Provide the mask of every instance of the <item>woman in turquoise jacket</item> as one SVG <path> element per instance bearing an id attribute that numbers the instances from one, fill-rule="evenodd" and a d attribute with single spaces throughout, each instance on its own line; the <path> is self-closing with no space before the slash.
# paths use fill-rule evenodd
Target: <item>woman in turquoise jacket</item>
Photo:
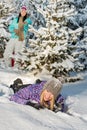
<path id="1" fill-rule="evenodd" d="M 13 55 L 14 53 L 14 57 L 18 56 L 19 52 L 21 53 L 23 50 L 24 45 L 25 47 L 25 41 L 29 27 L 30 24 L 32 24 L 32 22 L 30 18 L 28 18 L 27 12 L 27 8 L 24 6 L 22 6 L 21 10 L 18 17 L 14 18 L 9 26 L 9 32 L 11 33 L 11 37 L 9 41 L 6 46 L 5 52 L 4 53 L 4 57 L 5 63 L 7 67 L 10 66 L 11 68 L 12 64 L 11 62 L 12 60 Z M 15 64 L 16 66 L 16 61 Z"/>

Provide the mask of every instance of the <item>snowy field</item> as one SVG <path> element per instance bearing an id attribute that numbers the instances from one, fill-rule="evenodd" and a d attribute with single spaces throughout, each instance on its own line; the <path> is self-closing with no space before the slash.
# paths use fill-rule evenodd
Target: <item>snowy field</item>
<path id="1" fill-rule="evenodd" d="M 31 73 L 26 75 L 20 72 L 19 74 L 15 73 L 11 70 L 7 71 L 6 68 L 1 60 L 0 59 L 0 63 L 3 68 L 4 69 L 0 69 L 0 130 L 87 130 L 87 78 L 87 72 L 80 73 L 80 74 L 83 78 L 84 79 L 75 83 L 66 83 L 63 88 L 62 93 L 66 99 L 66 104 L 68 105 L 69 109 L 68 114 L 60 112 L 56 113 L 46 109 L 42 110 L 37 110 L 29 106 L 23 105 L 18 104 L 11 101 L 9 101 L 9 97 L 11 96 L 12 92 L 9 87 L 17 77 L 22 79 L 24 83 L 34 83 L 34 81 L 38 78 L 44 79 L 48 79 L 48 76 L 46 76 L 42 75 L 42 76 L 38 75 L 38 77 L 34 77 Z M 87 65 L 87 53 L 86 55 L 87 49 L 87 19 L 87 5 L 86 0 L 70 0 L 70 3 L 73 3 L 72 8 L 68 10 L 68 1 L 66 1 L 66 9 L 65 7 L 66 12 L 63 12 L 65 5 L 61 4 L 63 6 L 60 6 L 61 10 L 59 11 L 58 9 L 58 14 L 54 11 L 56 6 L 54 5 L 56 4 L 51 4 L 52 6 L 51 10 L 53 10 L 52 16 L 56 16 L 56 18 L 63 16 L 64 20 L 64 13 L 66 18 L 67 17 L 72 16 L 73 13 L 75 17 L 71 17 L 72 28 L 73 26 L 75 30 L 70 29 L 69 27 L 65 28 L 65 22 L 64 24 L 59 22 L 58 24 L 57 24 L 54 19 L 54 24 L 53 24 L 52 25 L 53 35 L 55 31 L 55 30 L 59 30 L 55 33 L 56 35 L 57 33 L 59 38 L 56 38 L 60 40 L 56 43 L 62 42 L 62 46 L 64 42 L 65 48 L 61 46 L 59 49 L 59 44 L 58 43 L 58 48 L 56 46 L 54 51 L 56 55 L 56 50 L 63 48 L 62 50 L 65 50 L 67 42 L 60 39 L 61 36 L 63 35 L 63 39 L 69 40 L 69 35 L 67 34 L 72 34 L 72 36 L 71 40 L 77 42 L 77 51 L 76 50 L 71 52 L 73 57 L 77 56 L 78 53 L 79 57 L 86 61 L 82 63 L 81 67 L 85 68 L 85 65 Z M 0 32 L 1 36 L 9 37 L 9 35 L 8 30 L 6 30 L 9 22 L 14 16 L 15 18 L 15 12 L 14 14 L 9 11 L 8 13 L 8 17 L 4 19 L 0 18 Z M 29 2 L 29 3 L 31 8 L 29 8 L 30 13 L 33 19 L 35 19 L 34 23 L 36 28 L 36 24 L 39 27 L 43 25 L 41 25 L 37 23 L 37 19 L 39 19 L 39 23 L 40 21 L 44 24 L 44 20 L 41 18 L 43 17 L 38 15 L 40 14 L 33 13 L 33 8 L 31 3 L 30 0 L 20 0 L 19 3 L 23 2 Z M 19 2 L 17 0 L 11 1 L 13 0 L 0 0 L 0 2 L 2 2 L 7 1 L 6 8 L 2 8 L 4 13 L 5 12 L 7 7 L 8 7 L 12 8 L 13 11 L 13 7 L 11 5 L 11 3 L 13 3 L 15 7 L 19 7 L 19 4 L 16 5 L 15 1 Z M 65 68 L 65 64 L 69 69 L 73 68 L 73 64 L 70 64 L 72 59 L 71 58 L 69 54 L 67 61 L 63 62 Z M 39 30 L 40 34 L 43 38 L 43 44 L 45 40 L 46 44 L 47 42 L 45 35 L 45 31 L 40 28 Z M 49 51 L 49 46 L 45 51 L 45 58 L 48 53 L 46 51 Z M 40 3 L 40 1 L 48 1 L 46 0 L 37 0 L 36 2 Z M 36 53 L 40 55 L 37 56 L 42 56 L 42 50 L 41 53 Z M 50 21 L 46 19 L 47 25 Z M 49 26 L 45 29 L 49 31 Z M 55 40 L 51 41 L 54 46 L 54 41 Z M 59 2 L 63 3 L 64 2 L 59 0 L 58 2 Z M 75 45 L 71 46 L 71 47 L 75 48 Z M 65 55 L 66 55 L 66 51 L 63 51 Z M 58 32 L 62 32 L 59 35 Z M 78 48 L 82 49 L 78 51 Z M 47 10 L 48 9 L 45 10 L 45 14 Z M 58 64 L 53 64 L 54 66 Z M 78 66 L 78 71 L 80 69 Z M 60 28 L 60 24 L 61 25 L 61 30 Z M 66 38 L 64 38 L 65 34 Z M 36 40 L 35 38 L 35 42 L 36 44 Z M 70 57 L 70 61 L 68 60 Z M 52 0 L 49 2 L 54 1 Z M 41 12 L 41 10 L 38 11 Z M 52 18 L 52 24 L 53 20 Z M 34 2 L 33 5 L 34 7 Z M 38 8 L 37 4 L 36 5 Z M 74 7 L 75 4 L 75 9 Z M 68 28 L 68 33 L 67 31 Z M 29 59 L 30 61 L 30 56 Z M 78 61 L 77 64 L 78 65 Z"/>
<path id="2" fill-rule="evenodd" d="M 66 103 L 69 107 L 69 114 L 66 114 L 61 112 L 55 113 L 51 111 L 46 109 L 42 110 L 37 110 L 29 106 L 23 105 L 22 105 L 9 101 L 10 94 L 12 94 L 12 92 L 8 87 L 11 83 L 12 85 L 13 80 L 17 78 L 21 78 L 24 82 L 25 83 L 33 83 L 38 77 L 29 76 L 27 75 L 14 73 L 0 70 L 0 129 L 3 130 L 44 130 L 87 130 L 87 105 L 86 101 L 87 97 L 87 72 L 79 74 L 83 76 L 84 76 L 84 80 L 74 83 L 70 83 L 64 84 L 63 91 L 62 89 L 62 93 L 66 98 Z"/>

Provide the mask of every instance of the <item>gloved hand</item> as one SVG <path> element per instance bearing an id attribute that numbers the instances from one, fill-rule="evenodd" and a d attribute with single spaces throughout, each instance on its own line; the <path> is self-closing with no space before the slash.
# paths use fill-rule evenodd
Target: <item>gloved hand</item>
<path id="1" fill-rule="evenodd" d="M 41 109 L 45 108 L 38 103 L 35 103 L 30 101 L 25 104 L 28 105 L 29 105 L 39 110 L 40 109 Z"/>
<path id="2" fill-rule="evenodd" d="M 61 104 L 59 103 L 55 105 L 54 106 L 53 112 L 54 111 L 56 114 L 58 111 L 62 111 L 63 113 L 64 105 L 65 104 Z"/>
<path id="3" fill-rule="evenodd" d="M 54 106 L 53 110 L 56 114 L 59 110 L 59 107 L 55 105 Z"/>

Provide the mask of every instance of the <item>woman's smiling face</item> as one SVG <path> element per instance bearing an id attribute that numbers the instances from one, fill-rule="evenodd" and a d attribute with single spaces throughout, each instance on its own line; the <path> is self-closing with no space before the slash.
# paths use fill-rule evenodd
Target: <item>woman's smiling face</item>
<path id="1" fill-rule="evenodd" d="M 25 9 L 21 9 L 21 15 L 23 18 L 26 14 L 27 13 Z"/>
<path id="2" fill-rule="evenodd" d="M 52 99 L 53 95 L 52 93 L 46 90 L 44 90 L 44 98 L 43 96 L 45 102 L 46 101 L 50 101 Z"/>

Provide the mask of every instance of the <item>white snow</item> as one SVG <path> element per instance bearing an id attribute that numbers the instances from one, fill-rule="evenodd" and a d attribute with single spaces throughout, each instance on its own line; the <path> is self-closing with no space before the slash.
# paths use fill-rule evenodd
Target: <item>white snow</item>
<path id="1" fill-rule="evenodd" d="M 47 69 L 46 71 L 44 67 L 43 69 L 43 73 L 41 73 L 42 75 L 33 76 L 33 73 L 28 72 L 27 74 L 23 73 L 17 73 L 10 69 L 9 70 L 5 69 L 3 62 L 0 61 L 1 66 L 3 66 L 3 69 L 0 69 L 0 130 L 50 130 L 87 130 L 87 100 L 87 72 L 80 73 L 80 76 L 84 77 L 84 79 L 78 82 L 74 83 L 66 83 L 63 88 L 62 93 L 66 99 L 66 103 L 69 107 L 68 114 L 60 112 L 56 113 L 46 109 L 42 110 L 37 110 L 29 106 L 23 105 L 18 104 L 11 101 L 9 101 L 9 98 L 13 92 L 9 87 L 13 82 L 16 78 L 21 78 L 23 81 L 23 83 L 34 83 L 34 81 L 38 78 L 45 79 L 45 80 L 49 78 L 50 76 L 48 72 L 48 75 L 44 75 L 45 74 L 47 74 Z M 62 40 L 60 39 L 63 34 L 63 32 L 61 35 L 57 35 L 59 36 L 58 45 L 61 43 L 61 44 L 65 43 L 64 46 L 60 46 L 59 45 L 57 49 L 57 46 L 51 50 L 48 45 L 46 50 L 41 53 L 42 54 L 48 55 L 48 51 L 62 50 L 66 49 L 67 38 Z M 4 24 L 2 23 L 6 22 L 8 23 L 14 15 L 4 19 L 0 19 L 0 35 L 3 36 L 8 36 L 9 38 L 9 32 L 8 35 L 4 28 Z M 40 36 L 42 34 L 47 34 L 46 36 L 42 35 L 46 38 L 48 36 L 47 31 L 45 28 L 41 28 L 37 30 L 32 28 L 32 25 L 30 30 L 29 28 L 29 31 L 33 31 L 36 35 L 36 36 Z M 79 36 L 83 29 L 82 27 L 79 27 L 79 28 L 73 31 L 69 28 L 69 33 L 73 35 L 73 40 L 77 40 L 77 35 Z M 73 9 L 69 10 L 66 14 L 66 12 L 62 13 L 61 10 L 58 10 L 58 17 L 64 16 L 63 15 L 68 17 L 71 13 L 75 15 L 77 13 L 76 9 L 74 12 L 74 6 Z M 87 28 L 85 25 L 84 29 L 85 31 L 84 37 L 85 36 L 81 43 L 77 43 L 82 47 L 87 47 L 87 40 L 86 38 L 87 34 L 86 32 Z M 69 57 L 69 59 L 64 62 L 64 66 L 69 68 L 73 68 L 73 66 L 72 61 L 74 60 Z M 85 20 L 87 9 L 87 5 L 83 11 L 85 14 L 84 18 L 83 15 L 80 19 L 81 22 Z M 42 15 L 43 13 L 45 18 L 46 18 L 47 10 L 45 11 L 41 10 L 38 6 L 38 10 Z M 76 22 L 76 18 L 72 18 L 71 20 L 72 20 L 74 24 L 79 26 L 78 22 Z M 8 7 L 10 7 L 9 3 L 13 1 L 12 0 L 1 0 L 1 2 L 7 1 L 8 3 Z M 56 22 L 52 23 L 53 21 L 50 22 L 53 24 L 55 24 L 54 28 L 59 28 L 59 24 L 56 24 Z M 47 41 L 43 39 L 44 47 L 49 41 L 53 43 L 50 39 L 47 43 Z M 30 42 L 32 41 L 33 45 L 34 44 L 38 43 L 34 40 L 30 38 Z M 68 36 L 64 28 L 60 30 L 65 33 L 67 37 Z M 80 5 L 82 0 L 79 0 L 75 2 L 78 3 L 76 4 Z M 51 33 L 54 34 L 55 30 L 54 31 L 52 27 L 51 29 Z M 34 59 L 32 59 L 33 66 L 32 64 L 31 69 L 35 65 L 33 62 Z M 27 2 L 27 0 L 23 0 L 23 4 Z M 73 52 L 74 57 L 77 53 L 78 52 Z M 52 16 L 56 16 L 57 15 L 53 12 Z M 57 64 L 52 64 L 53 66 L 57 66 Z M 41 2 L 41 0 L 38 0 L 37 3 Z M 10 10 L 10 11 L 13 10 L 12 6 Z M 54 3 L 54 0 L 50 1 Z M 60 3 L 61 1 L 62 0 L 57 1 Z M 73 2 L 74 4 L 74 0 L 70 0 Z M 29 12 L 32 13 L 32 11 Z M 54 7 L 55 9 L 55 4 Z M 30 50 L 33 51 L 35 50 Z"/>
<path id="2" fill-rule="evenodd" d="M 24 83 L 34 83 L 34 81 L 38 78 L 43 78 L 43 76 L 41 77 L 35 77 L 31 75 L 27 75 L 22 73 L 19 74 L 14 72 L 7 71 L 4 69 L 5 70 L 0 70 L 0 124 L 1 130 L 42 130 L 86 130 L 87 128 L 87 105 L 86 101 L 87 97 L 87 73 L 85 72 L 79 75 L 84 77 L 84 80 L 74 83 L 70 83 L 64 84 L 63 91 L 62 89 L 62 93 L 66 99 L 66 104 L 68 105 L 69 109 L 69 114 L 66 114 L 61 112 L 55 113 L 49 110 L 45 109 L 41 110 L 37 110 L 29 106 L 23 105 L 18 104 L 11 101 L 9 101 L 9 98 L 12 93 L 13 93 L 11 89 L 9 89 L 10 83 L 11 85 L 16 78 L 20 78 L 22 79 Z"/>

